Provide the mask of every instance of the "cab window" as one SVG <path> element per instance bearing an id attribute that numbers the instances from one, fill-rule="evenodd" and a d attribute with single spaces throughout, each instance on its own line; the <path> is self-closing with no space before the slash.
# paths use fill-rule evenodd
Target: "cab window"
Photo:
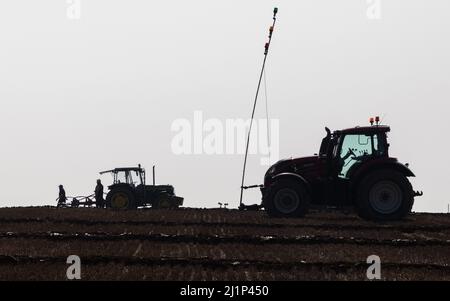
<path id="1" fill-rule="evenodd" d="M 347 174 L 350 169 L 355 163 L 363 161 L 368 158 L 372 156 L 377 156 L 382 155 L 384 151 L 379 140 L 378 135 L 360 135 L 352 134 L 344 136 L 341 146 L 339 156 L 341 168 L 339 175 L 341 177 L 346 178 Z"/>

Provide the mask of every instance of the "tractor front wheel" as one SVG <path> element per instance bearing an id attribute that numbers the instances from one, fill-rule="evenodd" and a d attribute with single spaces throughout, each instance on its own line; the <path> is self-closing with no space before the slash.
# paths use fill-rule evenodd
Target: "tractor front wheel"
<path id="1" fill-rule="evenodd" d="M 119 210 L 132 209 L 136 209 L 136 203 L 134 195 L 128 189 L 120 188 L 116 188 L 109 192 L 106 198 L 106 204 L 108 208 Z"/>
<path id="2" fill-rule="evenodd" d="M 276 182 L 269 187 L 268 194 L 264 201 L 264 206 L 269 216 L 276 217 L 302 217 L 308 212 L 310 201 L 310 196 L 305 186 L 293 180 L 287 179 L 283 179 Z"/>

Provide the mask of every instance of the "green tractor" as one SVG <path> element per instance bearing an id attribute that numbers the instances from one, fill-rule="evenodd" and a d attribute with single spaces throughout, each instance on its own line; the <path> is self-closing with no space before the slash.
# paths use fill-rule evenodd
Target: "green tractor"
<path id="1" fill-rule="evenodd" d="M 139 164 L 138 167 L 126 167 L 100 172 L 101 175 L 108 173 L 112 174 L 113 178 L 113 184 L 109 186 L 108 185 L 109 191 L 106 197 L 106 207 L 114 209 L 135 209 L 139 207 L 166 208 L 177 208 L 183 204 L 183 198 L 175 195 L 174 187 L 170 185 L 155 185 L 154 170 L 153 166 L 153 185 L 146 185 L 146 177 L 145 170 Z"/>

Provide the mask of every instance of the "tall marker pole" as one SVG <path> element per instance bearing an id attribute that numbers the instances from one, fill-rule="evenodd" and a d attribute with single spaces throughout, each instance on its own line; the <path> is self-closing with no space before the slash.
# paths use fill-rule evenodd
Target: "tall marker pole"
<path id="1" fill-rule="evenodd" d="M 240 196 L 240 204 L 239 208 L 242 209 L 243 207 L 243 195 L 245 176 L 246 168 L 248 153 L 250 138 L 255 111 L 261 83 L 263 76 L 267 57 L 269 50 L 272 37 L 276 22 L 276 16 L 278 12 L 278 8 L 274 8 L 273 13 L 273 24 L 269 30 L 269 41 L 265 45 L 264 59 L 263 62 L 255 97 L 253 107 L 250 124 L 247 140 L 245 155 L 243 167 L 241 187 Z"/>

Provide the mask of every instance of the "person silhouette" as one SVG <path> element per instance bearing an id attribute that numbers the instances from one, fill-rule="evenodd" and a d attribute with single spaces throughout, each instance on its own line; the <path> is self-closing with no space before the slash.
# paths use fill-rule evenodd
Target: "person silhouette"
<path id="1" fill-rule="evenodd" d="M 95 192 L 96 206 L 98 208 L 102 208 L 104 207 L 103 190 L 103 186 L 100 179 L 98 179 L 97 182 L 97 184 L 95 188 Z"/>
<path id="2" fill-rule="evenodd" d="M 63 185 L 59 185 L 59 195 L 57 207 L 62 207 L 66 205 L 66 199 L 67 201 L 66 194 L 66 193 L 64 189 Z"/>

